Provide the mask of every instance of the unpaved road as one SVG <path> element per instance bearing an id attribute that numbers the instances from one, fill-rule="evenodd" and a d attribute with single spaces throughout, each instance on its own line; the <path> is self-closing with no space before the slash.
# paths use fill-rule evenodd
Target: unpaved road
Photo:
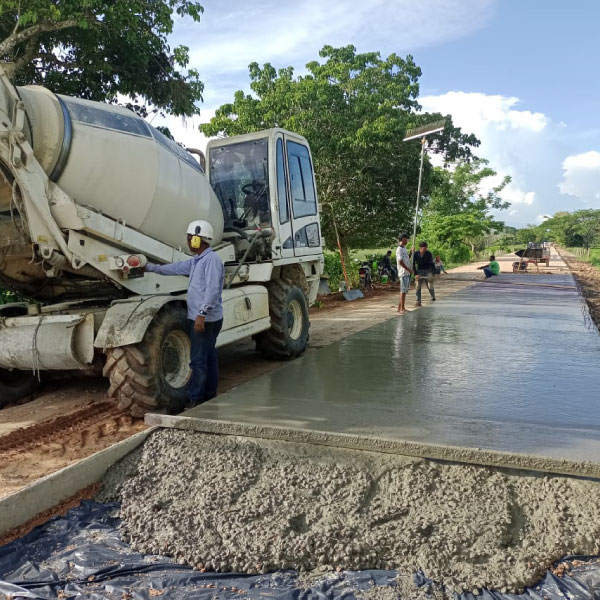
<path id="1" fill-rule="evenodd" d="M 144 423 L 119 413 L 106 396 L 108 385 L 104 379 L 87 377 L 69 381 L 52 383 L 35 399 L 22 405 L 10 406 L 0 411 L 0 497 L 3 497 L 44 476 L 103 449 L 144 429 Z M 322 307 L 311 310 L 310 350 L 322 347 L 389 318 L 397 318 L 397 285 L 389 286 L 368 293 L 368 297 L 360 301 L 348 302 L 333 297 L 325 299 Z M 282 362 L 266 360 L 254 350 L 253 341 L 249 340 L 220 350 L 221 378 L 219 392 L 223 392 L 280 367 Z M 485 263 L 476 263 L 450 271 L 448 276 L 436 278 L 437 295 L 439 299 L 472 283 L 473 278 L 482 279 L 484 275 L 475 268 Z M 514 257 L 500 257 L 502 269 L 507 272 Z M 550 270 L 564 268 L 564 263 L 557 257 L 553 257 Z M 414 306 L 414 291 L 410 292 L 407 303 L 409 310 Z M 423 304 L 429 303 L 429 294 L 423 293 Z"/>

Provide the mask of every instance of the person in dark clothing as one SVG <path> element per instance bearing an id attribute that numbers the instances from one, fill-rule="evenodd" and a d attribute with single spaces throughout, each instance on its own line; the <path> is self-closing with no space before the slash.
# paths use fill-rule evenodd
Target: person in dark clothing
<path id="1" fill-rule="evenodd" d="M 435 301 L 434 279 L 435 269 L 435 262 L 432 253 L 428 250 L 428 246 L 426 242 L 422 241 L 419 245 L 419 251 L 414 253 L 413 262 L 413 270 L 416 274 L 417 285 L 416 288 L 416 307 L 421 307 L 421 294 L 423 283 L 428 288 L 432 301 Z"/>
<path id="2" fill-rule="evenodd" d="M 389 249 L 382 259 L 381 264 L 381 268 L 382 274 L 389 274 L 392 282 L 396 281 L 398 273 L 396 267 L 392 265 L 391 259 L 392 251 Z"/>

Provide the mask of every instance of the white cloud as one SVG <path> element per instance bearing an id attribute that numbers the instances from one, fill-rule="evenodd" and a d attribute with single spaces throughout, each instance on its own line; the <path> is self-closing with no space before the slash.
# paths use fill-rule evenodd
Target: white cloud
<path id="1" fill-rule="evenodd" d="M 535 191 L 529 191 L 526 192 L 512 182 L 501 191 L 500 195 L 502 199 L 511 203 L 511 205 L 520 204 L 531 205 L 535 200 Z M 495 176 L 488 177 L 481 182 L 480 191 L 483 195 L 490 192 L 496 187 L 500 185 L 507 175 L 512 178 L 514 174 L 512 170 L 506 171 L 497 171 Z M 516 214 L 509 211 L 509 215 Z"/>
<path id="2" fill-rule="evenodd" d="M 490 166 L 497 172 L 497 176 L 484 182 L 487 189 L 499 184 L 506 175 L 511 176 L 511 183 L 500 193 L 503 199 L 522 208 L 516 212 L 503 211 L 497 216 L 511 224 L 522 226 L 534 219 L 541 208 L 540 203 L 546 200 L 545 190 L 548 184 L 548 165 L 559 160 L 554 151 L 554 138 L 560 127 L 554 124 L 548 116 L 541 112 L 521 108 L 519 99 L 513 96 L 491 95 L 478 92 L 451 91 L 443 94 L 425 96 L 418 99 L 424 111 L 451 114 L 454 124 L 462 128 L 463 132 L 476 134 L 482 145 L 474 150 L 476 154 L 490 161 Z"/>
<path id="3" fill-rule="evenodd" d="M 433 44 L 437 45 L 469 34 L 485 25 L 493 16 L 495 0 L 394 0 L 363 0 L 359 3 L 345 0 L 311 0 L 283 3 L 278 0 L 264 0 L 251 6 L 244 0 L 231 0 L 226 3 L 215 0 L 204 0 L 205 10 L 201 26 L 196 28 L 195 43 L 191 48 L 192 64 L 200 68 L 214 68 L 220 71 L 245 68 L 250 61 L 272 61 L 282 56 L 303 55 L 310 59 L 316 58 L 316 52 L 325 44 L 348 44 L 357 39 L 391 40 L 396 48 L 411 50 Z"/>
<path id="4" fill-rule="evenodd" d="M 423 96 L 419 100 L 425 111 L 432 112 L 451 113 L 455 123 L 479 137 L 483 136 L 491 129 L 503 132 L 503 135 L 510 135 L 510 131 L 542 132 L 547 126 L 550 120 L 543 113 L 515 109 L 520 100 L 515 97 L 507 97 L 499 95 L 490 95 L 473 92 L 451 91 L 444 94 L 435 96 Z"/>
<path id="5" fill-rule="evenodd" d="M 567 156 L 562 163 L 563 175 L 563 179 L 558 186 L 561 193 L 573 196 L 585 202 L 598 206 L 600 199 L 600 152 L 594 150 L 579 154 Z"/>
<path id="6" fill-rule="evenodd" d="M 545 215 L 539 214 L 538 216 L 537 214 L 536 220 L 535 218 L 536 223 L 540 224 L 549 219 L 549 215 Z"/>
<path id="7" fill-rule="evenodd" d="M 209 140 L 204 134 L 199 131 L 199 124 L 206 123 L 215 115 L 215 110 L 202 110 L 201 115 L 188 118 L 170 116 L 162 117 L 158 116 L 153 119 L 148 119 L 153 126 L 164 126 L 168 127 L 175 140 L 186 147 L 199 149 L 204 152 L 206 151 L 206 146 Z"/>
<path id="8" fill-rule="evenodd" d="M 502 191 L 501 195 L 503 199 L 511 203 L 511 205 L 517 204 L 521 204 L 532 205 L 535 199 L 535 195 L 536 195 L 534 191 L 525 192 L 516 186 L 510 184 Z"/>
<path id="9" fill-rule="evenodd" d="M 250 62 L 270 62 L 276 67 L 294 66 L 300 71 L 308 61 L 317 59 L 319 50 L 326 44 L 337 46 L 355 44 L 359 51 L 380 50 L 384 53 L 396 52 L 401 54 L 429 46 L 442 44 L 468 35 L 488 24 L 494 15 L 497 0 L 387 0 L 363 0 L 359 2 L 344 0 L 306 0 L 302 2 L 284 2 L 273 0 L 249 3 L 244 0 L 203 0 L 204 13 L 200 24 L 191 23 L 187 20 L 178 20 L 173 41 L 187 45 L 190 49 L 190 66 L 197 68 L 206 84 L 205 102 L 212 107 L 232 97 L 232 90 L 247 86 L 247 67 Z"/>

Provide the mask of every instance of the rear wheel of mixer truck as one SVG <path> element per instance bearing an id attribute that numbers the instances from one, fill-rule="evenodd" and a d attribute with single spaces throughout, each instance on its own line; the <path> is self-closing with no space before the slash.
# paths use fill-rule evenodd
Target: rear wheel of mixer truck
<path id="1" fill-rule="evenodd" d="M 0 369 L 0 408 L 10 403 L 19 401 L 27 398 L 31 396 L 40 389 L 41 385 L 40 380 L 30 371 L 23 371 L 15 369 Z"/>
<path id="2" fill-rule="evenodd" d="M 171 412 L 178 412 L 183 409 L 187 398 L 187 392 L 191 371 L 189 366 L 190 360 L 190 341 L 188 331 L 188 323 L 185 306 L 177 303 L 169 303 L 154 318 L 140 343 L 106 350 L 106 363 L 102 373 L 110 380 L 109 395 L 117 401 L 119 408 L 136 417 L 143 417 L 145 413 L 165 409 Z"/>
<path id="3" fill-rule="evenodd" d="M 300 288 L 284 280 L 280 279 L 268 283 L 269 297 L 269 309 L 271 320 L 271 328 L 255 336 L 257 348 L 267 357 L 282 360 L 289 360 L 297 357 L 305 351 L 309 336 L 309 324 L 308 303 L 306 297 Z"/>

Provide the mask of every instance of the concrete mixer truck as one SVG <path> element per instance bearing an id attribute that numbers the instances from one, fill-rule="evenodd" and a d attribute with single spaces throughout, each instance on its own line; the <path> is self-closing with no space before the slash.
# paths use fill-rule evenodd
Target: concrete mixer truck
<path id="1" fill-rule="evenodd" d="M 315 300 L 323 263 L 321 232 L 311 154 L 305 138 L 279 128 L 210 142 L 201 161 L 126 108 L 62 96 L 38 86 L 14 87 L 0 66 L 0 287 L 16 292 L 23 301 L 0 305 L 0 405 L 33 394 L 40 373 L 48 371 L 101 371 L 110 381 L 109 395 L 134 417 L 184 399 L 190 372 L 186 311 L 187 277 L 165 277 L 144 271 L 145 262 L 165 263 L 186 259 L 186 223 L 198 219 L 208 220 L 216 231 L 212 246 L 225 263 L 224 324 L 218 340 L 219 347 L 253 335 L 259 350 L 271 357 L 290 360 L 305 351 L 308 338 L 308 306 Z"/>

